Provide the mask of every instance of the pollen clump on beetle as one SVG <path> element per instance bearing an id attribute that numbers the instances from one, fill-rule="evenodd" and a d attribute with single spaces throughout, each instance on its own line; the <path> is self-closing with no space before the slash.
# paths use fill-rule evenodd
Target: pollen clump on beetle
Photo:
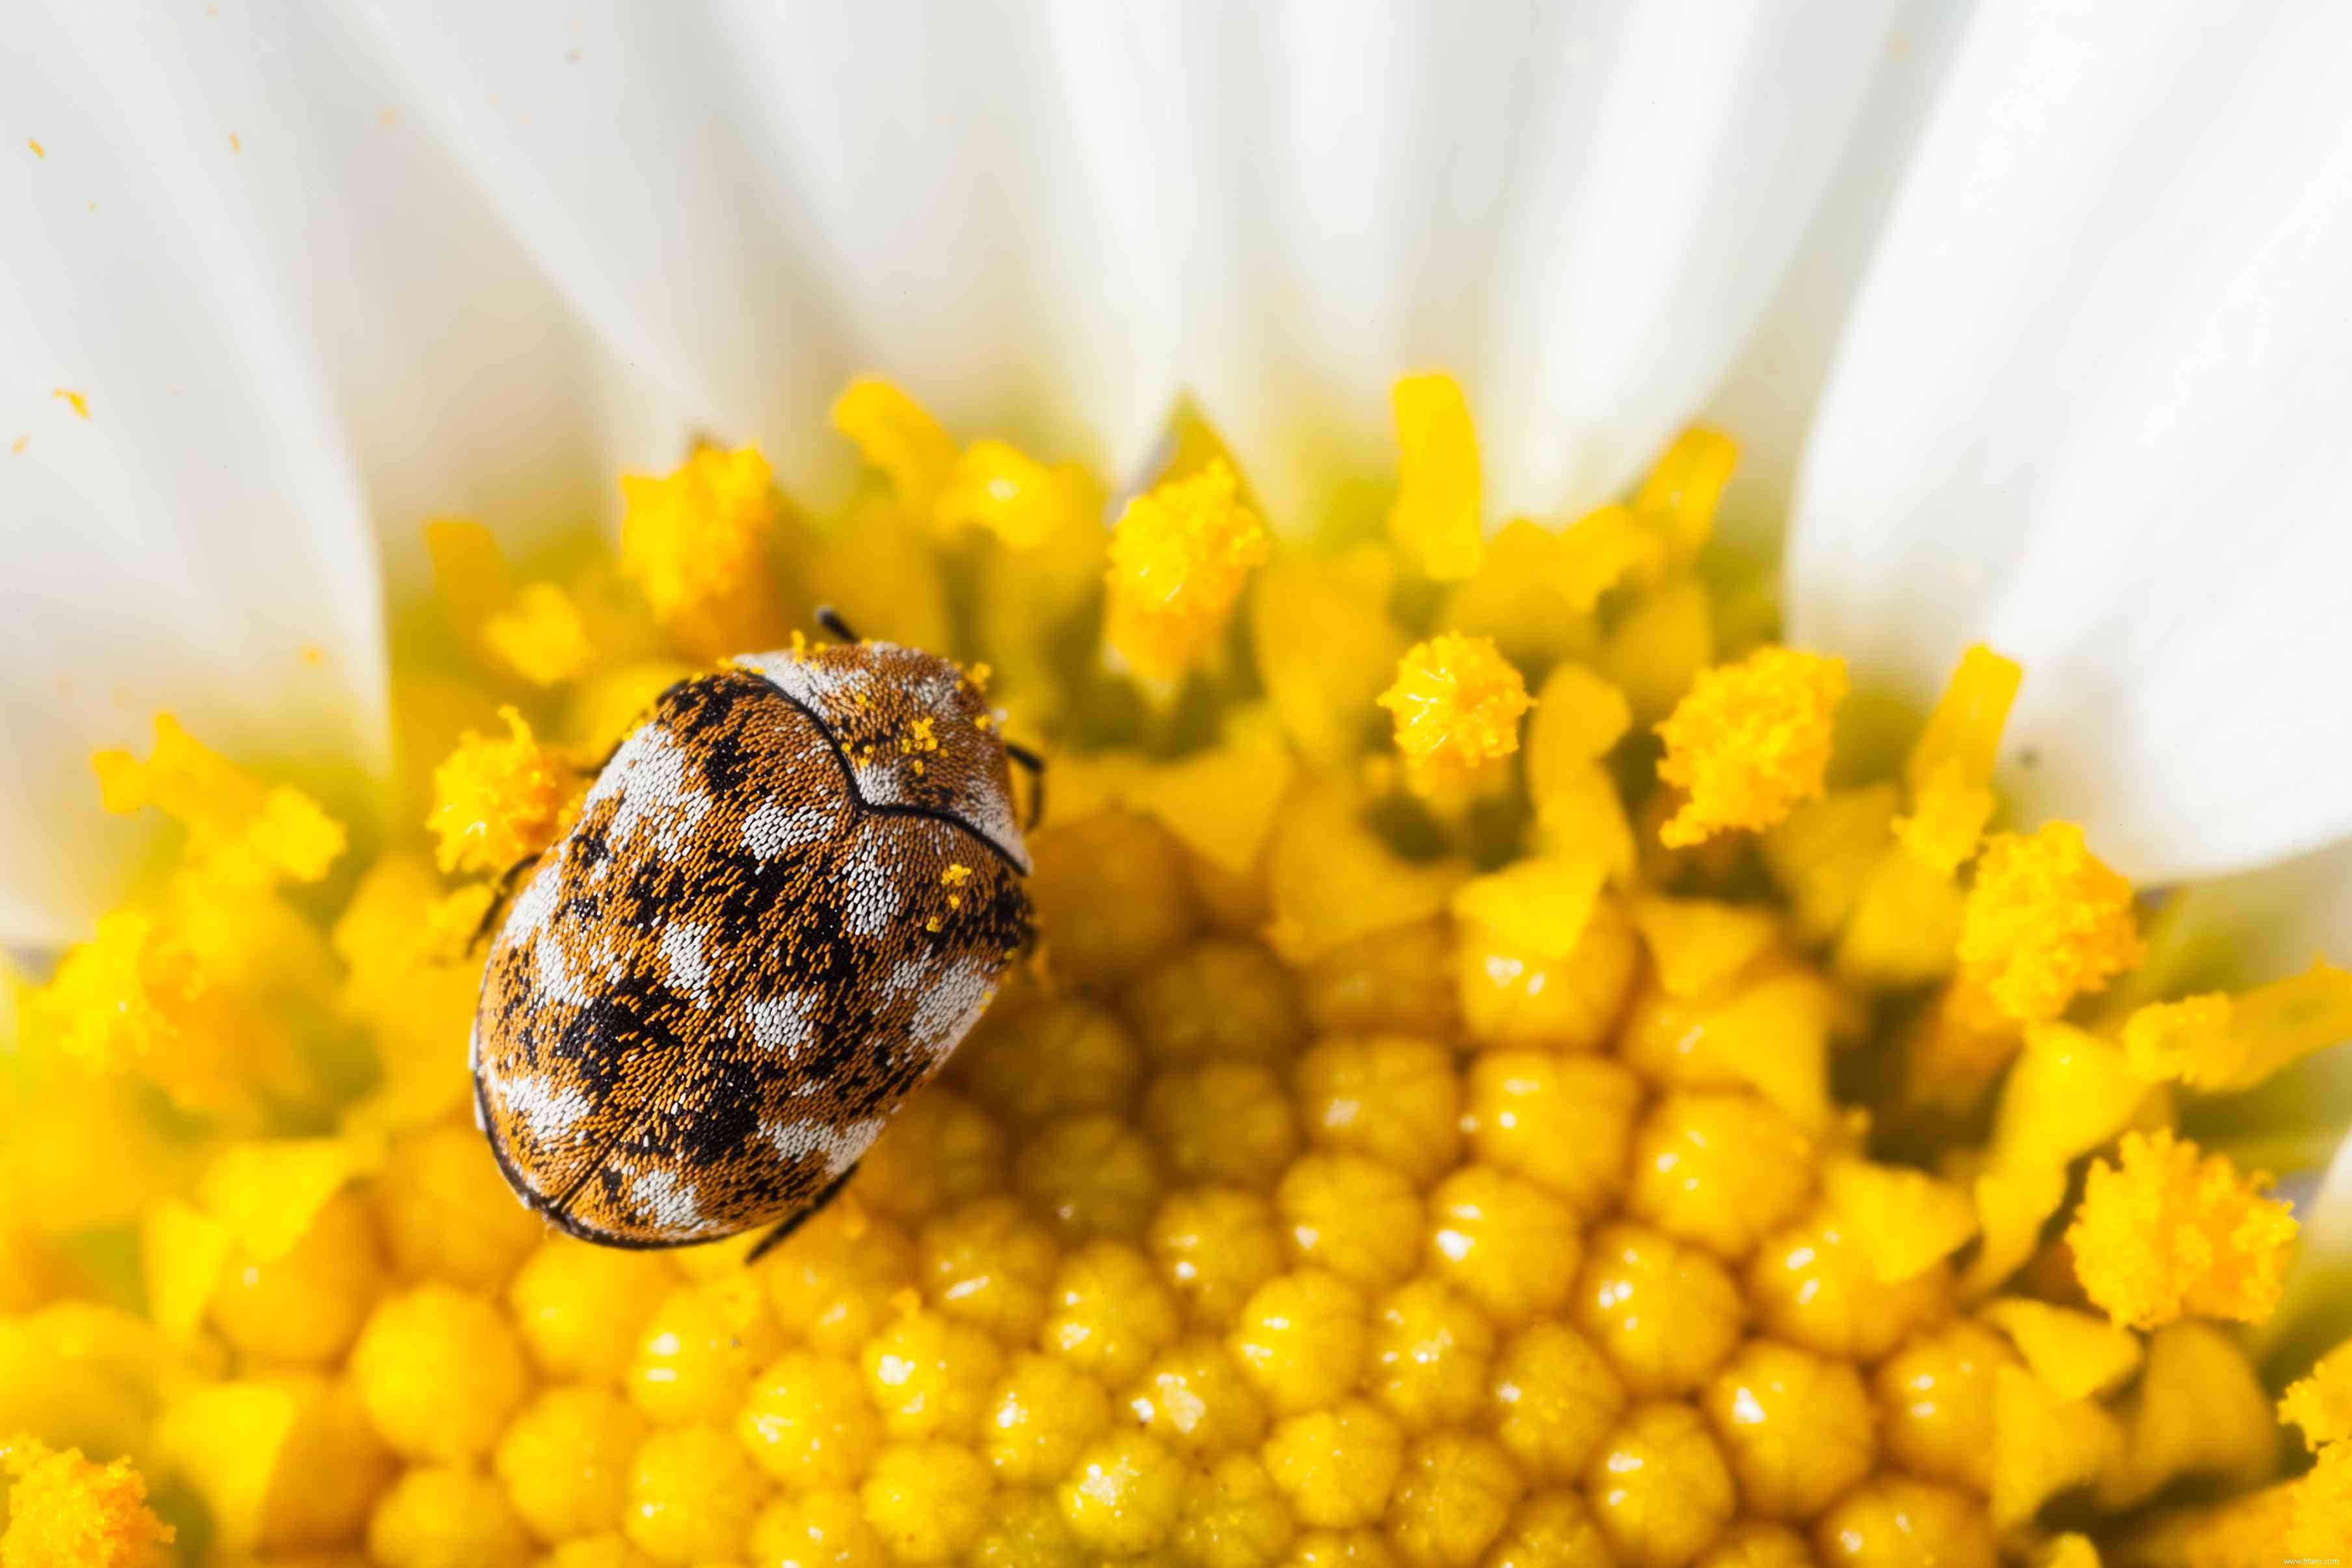
<path id="1" fill-rule="evenodd" d="M 1242 471 L 1196 416 L 1112 529 L 1083 470 L 992 438 L 961 441 L 895 384 L 858 382 L 832 415 L 872 472 L 837 516 L 788 505 L 756 451 L 700 447 L 670 476 L 630 479 L 620 551 L 563 558 L 518 592 L 485 528 L 437 525 L 443 625 L 394 649 L 402 821 L 343 828 L 308 795 L 227 761 L 166 720 L 151 759 L 100 759 L 108 804 L 175 819 L 180 853 L 20 996 L 0 1087 L 0 1425 L 14 1485 L 0 1563 L 241 1568 L 962 1563 L 1211 1568 L 1762 1568 L 1809 1563 L 2183 1565 L 2339 1555 L 2352 1531 L 2352 1356 L 2297 1300 L 2297 1215 L 2257 1176 L 2296 1145 L 2203 1113 L 2352 1032 L 2352 977 L 2324 964 L 2285 978 L 2166 962 L 2163 928 L 2073 824 L 2000 823 L 2000 739 L 2022 672 L 1971 648 L 1896 768 L 1834 755 L 1843 665 L 1769 641 L 1769 612 L 1707 547 L 1736 448 L 1718 432 L 1686 431 L 1619 504 L 1487 534 L 1468 402 L 1448 376 L 1400 382 L 1398 482 L 1305 544 L 1303 520 L 1262 517 Z M 589 1247 L 516 1205 L 471 1117 L 472 936 L 510 871 L 562 832 L 599 756 L 672 681 L 761 645 L 822 659 L 784 611 L 818 588 L 877 638 L 937 641 L 997 703 L 985 729 L 1046 753 L 1052 788 L 1028 884 L 1042 939 L 940 1077 L 908 1101 L 840 1198 L 755 1262 L 752 1235 L 665 1253 Z M 909 939 L 968 904 L 988 862 L 982 848 L 900 890 Z M 919 715 L 874 744 L 918 763 L 971 737 Z M 2294 1335 L 2267 1388 L 2231 1325 Z"/>

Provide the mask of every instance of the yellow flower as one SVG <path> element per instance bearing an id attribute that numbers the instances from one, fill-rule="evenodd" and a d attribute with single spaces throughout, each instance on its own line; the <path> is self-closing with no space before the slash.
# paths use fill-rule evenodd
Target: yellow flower
<path id="1" fill-rule="evenodd" d="M 61 1169 L 0 1165 L 0 1430 L 26 1429 L 1 1562 L 138 1563 L 184 1522 L 242 1563 L 360 1552 L 392 1568 L 717 1563 L 1182 1562 L 1204 1568 L 1906 1561 L 1926 1543 L 1969 1565 L 2011 1547 L 2054 1568 L 2093 1568 L 2128 1529 L 2281 1552 L 2344 1527 L 2352 1411 L 2342 1350 L 2279 1398 L 2211 1322 L 2271 1314 L 2297 1232 L 2285 1203 L 2175 1131 L 2204 1092 L 2251 1088 L 2352 1023 L 2342 970 L 2179 998 L 2144 959 L 2130 890 L 2064 822 L 1994 836 L 1996 751 L 2021 672 L 1985 648 L 1965 655 L 1896 775 L 1830 779 L 1843 665 L 1764 642 L 1701 558 L 1737 449 L 1715 431 L 1685 432 L 1633 496 L 1559 532 L 1524 520 L 1486 546 L 1467 402 L 1448 377 L 1398 384 L 1403 467 L 1387 544 L 1277 541 L 1203 422 L 1105 541 L 1087 480 L 1001 441 L 959 442 L 898 387 L 857 382 L 833 415 L 883 481 L 809 526 L 810 570 L 856 604 L 926 581 L 940 633 L 999 668 L 1008 728 L 1055 756 L 1030 888 L 1044 940 L 943 1075 L 908 1103 L 842 1197 L 755 1264 L 747 1237 L 665 1255 L 559 1239 L 513 1200 L 471 1118 L 465 1055 L 488 882 L 553 841 L 585 780 L 551 737 L 609 746 L 656 693 L 781 605 L 784 508 L 757 453 L 700 449 L 668 479 L 632 480 L 620 557 L 515 592 L 479 530 L 436 524 L 433 550 L 470 666 L 414 650 L 415 734 L 438 737 L 399 783 L 432 809 L 369 837 L 350 884 L 332 875 L 342 833 L 307 797 L 234 768 L 167 722 L 152 759 L 100 765 L 110 801 L 159 803 L 184 825 L 177 862 L 26 994 L 23 1077 L 0 1077 L 9 1136 Z M 112 1121 L 70 1120 L 71 1092 L 100 1069 L 133 1092 Z M 2307 1475 L 2276 1472 L 2282 1416 L 2317 1450 Z M 1042 588 L 971 614 L 978 586 Z M 2224 1500 L 2150 1515 L 2173 1488 Z M 2108 1015 L 2074 1004 L 2123 980 Z"/>
<path id="2" fill-rule="evenodd" d="M 146 1507 L 146 1483 L 124 1459 L 100 1466 L 85 1459 L 79 1450 L 52 1451 L 37 1440 L 21 1437 L 0 1445 L 0 1471 L 10 1477 L 6 1529 L 0 1536 L 0 1566 L 19 1568 L 150 1568 L 163 1562 L 163 1548 L 172 1543 L 175 1533 Z"/>

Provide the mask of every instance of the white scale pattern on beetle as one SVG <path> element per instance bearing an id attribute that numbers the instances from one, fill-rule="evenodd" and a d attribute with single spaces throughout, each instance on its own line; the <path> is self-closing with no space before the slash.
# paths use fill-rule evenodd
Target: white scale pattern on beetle
<path id="1" fill-rule="evenodd" d="M 879 846 L 869 839 L 867 845 L 851 858 L 845 892 L 844 929 L 859 937 L 880 936 L 900 907 L 901 894 L 895 872 L 879 852 Z"/>
<path id="2" fill-rule="evenodd" d="M 704 926 L 699 922 L 674 921 L 665 928 L 660 946 L 666 961 L 668 984 L 698 1006 L 706 1009 L 713 1004 L 710 990 L 710 966 L 704 949 Z"/>
<path id="3" fill-rule="evenodd" d="M 788 1059 L 811 1040 L 815 1009 L 812 998 L 795 992 L 772 998 L 747 998 L 744 1007 L 753 1043 L 764 1051 L 782 1054 Z"/>
<path id="4" fill-rule="evenodd" d="M 853 1166 L 874 1143 L 887 1124 L 887 1118 L 878 1116 L 839 1125 L 824 1118 L 807 1118 L 765 1125 L 761 1133 L 787 1163 L 794 1163 L 814 1154 L 821 1157 L 828 1176 L 837 1176 Z"/>
<path id="5" fill-rule="evenodd" d="M 563 1139 L 593 1108 L 593 1102 L 583 1091 L 535 1076 L 519 1076 L 491 1084 L 491 1093 L 499 1101 L 508 1119 L 519 1121 L 528 1128 L 534 1139 L 543 1145 Z"/>
<path id="6" fill-rule="evenodd" d="M 656 1166 L 629 1171 L 629 1198 L 649 1226 L 677 1235 L 698 1235 L 714 1228 L 718 1223 L 702 1211 L 696 1185 L 672 1169 Z"/>
<path id="7" fill-rule="evenodd" d="M 731 663 L 763 677 L 831 725 L 835 724 L 836 704 L 854 700 L 859 692 L 870 689 L 873 674 L 866 667 L 835 665 L 782 652 L 738 656 Z M 989 784 L 972 788 L 957 804 L 957 813 L 974 831 L 1008 853 L 1025 874 L 1032 868 L 1024 838 L 1013 813 L 1011 800 Z M 860 799 L 869 804 L 903 804 L 905 799 L 899 768 L 886 756 L 850 764 Z M 961 674 L 944 674 L 925 680 L 918 699 L 926 711 L 943 714 L 954 711 Z M 866 644 L 877 653 L 905 652 L 894 644 L 877 642 Z"/>
<path id="8" fill-rule="evenodd" d="M 652 837 L 651 857 L 676 855 L 688 847 L 695 829 L 713 803 L 707 792 L 690 786 L 693 761 L 661 726 L 647 723 L 624 744 L 583 800 L 583 812 L 592 810 L 607 800 L 619 798 L 606 831 L 608 848 L 615 854 L 627 848 L 641 826 L 646 828 Z"/>
<path id="9" fill-rule="evenodd" d="M 841 813 L 814 806 L 789 809 L 779 800 L 770 799 L 745 815 L 741 833 L 744 847 L 761 862 L 776 859 L 793 849 L 823 841 L 835 831 Z"/>

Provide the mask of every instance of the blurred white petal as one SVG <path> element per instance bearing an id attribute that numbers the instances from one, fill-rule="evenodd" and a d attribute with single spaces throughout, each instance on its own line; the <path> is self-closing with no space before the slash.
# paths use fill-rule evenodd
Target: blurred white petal
<path id="1" fill-rule="evenodd" d="M 1240 447 L 1281 520 L 1295 525 L 1318 486 L 1390 465 L 1385 387 L 1402 367 L 1441 361 L 1462 371 L 1483 419 L 1496 507 L 1559 512 L 1620 485 L 1706 393 L 1770 298 L 1885 58 L 1892 6 L 1730 11 L 1710 5 L 1342 7 L 1331 5 L 702 5 L 688 12 L 380 4 L 368 11 L 377 36 L 541 265 L 627 361 L 716 428 L 762 438 L 789 478 L 816 485 L 843 460 L 821 414 L 845 374 L 877 368 L 901 378 L 955 427 L 1037 436 L 1114 463 L 1139 455 L 1172 392 L 1190 385 Z"/>
<path id="2" fill-rule="evenodd" d="M 2100 5 L 1989 7 L 1971 21 L 1847 327 L 1808 450 L 1789 560 L 1791 634 L 1927 698 L 1968 643 L 1980 638 L 2024 662 L 2029 674 L 2009 731 L 2011 758 L 2039 758 L 2012 779 L 2027 814 L 2081 819 L 2102 854 L 2144 882 L 2212 874 L 2307 850 L 2352 831 L 2342 764 L 2352 747 L 2352 10 L 2280 4 L 2221 13 L 2189 0 L 2118 12 Z"/>
<path id="3" fill-rule="evenodd" d="M 518 541 L 599 514 L 612 485 L 597 447 L 601 352 L 510 242 L 447 155 L 402 104 L 364 37 L 324 9 L 142 11 L 135 20 L 61 5 L 19 16 L 0 68 L 0 225 L 39 242 L 12 247 L 0 326 L 14 455 L 0 451 L 0 580 L 8 586 L 0 653 L 0 941 L 47 946 L 72 937 L 152 825 L 101 818 L 86 756 L 100 744 L 145 745 L 152 712 L 170 707 L 207 742 L 246 758 L 381 766 L 386 743 L 377 548 L 401 579 L 421 568 L 418 526 L 430 512 L 474 513 Z M 59 385 L 90 400 L 86 423 L 50 393 Z"/>
<path id="4" fill-rule="evenodd" d="M 1742 458 L 1717 511 L 1714 538 L 1757 559 L 1778 559 L 1806 434 L 1843 329 L 1919 138 L 1973 12 L 1970 0 L 1916 0 L 1901 14 L 1885 66 L 1848 139 L 1848 153 L 1780 292 L 1697 417 L 1738 437 Z"/>

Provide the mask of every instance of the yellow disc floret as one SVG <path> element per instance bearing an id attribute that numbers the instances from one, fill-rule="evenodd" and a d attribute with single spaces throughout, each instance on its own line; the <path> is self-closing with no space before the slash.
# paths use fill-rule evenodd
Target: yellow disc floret
<path id="1" fill-rule="evenodd" d="M 152 805 L 180 822 L 188 830 L 188 857 L 196 869 L 247 884 L 265 885 L 278 878 L 314 883 L 346 848 L 346 831 L 309 794 L 289 785 L 269 786 L 196 740 L 171 714 L 160 713 L 154 716 L 155 747 L 143 762 L 121 750 L 103 750 L 91 757 L 107 810 L 126 815 Z"/>
<path id="2" fill-rule="evenodd" d="M 434 774 L 434 805 L 426 825 L 437 841 L 436 858 L 443 872 L 504 872 L 516 863 L 544 850 L 558 835 L 563 808 L 579 778 L 559 751 L 540 743 L 520 712 L 510 706 L 499 710 L 509 734 L 491 739 L 470 730 Z"/>
<path id="3" fill-rule="evenodd" d="M 1845 677 L 1836 661 L 1773 646 L 1769 592 L 1699 565 L 1736 450 L 1715 432 L 1685 431 L 1634 493 L 1580 518 L 1516 517 L 1486 542 L 1475 437 L 1460 386 L 1438 374 L 1398 386 L 1403 473 L 1387 540 L 1358 486 L 1323 486 L 1314 547 L 1276 540 L 1206 421 L 1180 407 L 1156 482 L 1107 530 L 1097 480 L 994 439 L 961 444 L 897 387 L 862 381 L 834 412 L 877 476 L 826 517 L 787 509 L 756 452 L 703 449 L 668 478 L 631 480 L 623 559 L 567 543 L 528 581 L 477 523 L 427 530 L 442 615 L 395 606 L 395 756 L 424 758 L 525 685 L 545 689 L 443 762 L 432 816 L 341 877 L 341 831 L 309 797 L 209 753 L 165 719 L 152 758 L 100 760 L 109 805 L 162 810 L 178 850 L 37 988 L 0 971 L 0 1437 L 15 1429 L 0 1567 L 163 1568 L 164 1520 L 225 1568 L 1565 1568 L 2210 1564 L 2340 1555 L 2352 1533 L 2352 1348 L 2329 1354 L 2279 1399 L 2232 1320 L 2279 1319 L 2263 1354 L 2291 1376 L 2327 1286 L 2325 1268 L 2285 1280 L 2295 1222 L 2258 1177 L 2177 1135 L 2194 1125 L 2304 1186 L 2335 1139 L 2279 1072 L 2352 1034 L 2352 974 L 2327 967 L 2224 992 L 2205 900 L 2164 902 L 2142 957 L 2131 891 L 2066 823 L 1987 839 L 2015 664 L 1972 648 L 1909 753 L 1830 756 Z M 552 738 L 601 753 L 711 653 L 803 645 L 779 613 L 784 592 L 829 596 L 883 636 L 961 652 L 1007 734 L 1053 753 L 1053 810 L 1028 836 L 1037 937 L 952 1061 L 905 1099 L 845 1190 L 783 1237 L 635 1253 L 577 1242 L 516 1199 L 469 1111 L 467 1040 L 496 879 L 555 839 L 583 779 Z M 970 835 L 903 887 L 968 912 L 990 864 Z M 964 719 L 933 703 L 890 737 L 937 781 Z M 923 989 L 879 936 L 878 995 Z M 656 1136 L 704 1092 L 671 1071 Z M 593 989 L 627 979 L 608 953 L 574 977 Z"/>
<path id="4" fill-rule="evenodd" d="M 2099 991 L 2116 975 L 2138 964 L 2145 951 L 2133 915 L 2131 884 L 2090 853 L 2076 825 L 2053 821 L 2031 835 L 1997 834 L 1988 842 L 1965 906 L 1957 951 L 1963 978 L 1977 987 L 2009 1018 L 2028 1021 L 2056 1018 L 2079 994 Z"/>
<path id="5" fill-rule="evenodd" d="M 1799 803 L 1821 795 L 1832 745 L 1833 715 L 1848 686 L 1843 660 L 1769 646 L 1734 664 L 1706 670 L 1658 728 L 1666 750 L 1657 768 L 1662 780 L 1686 792 L 1687 800 L 1659 832 L 1668 847 L 1693 846 L 1725 830 L 1767 828 L 1785 819 Z"/>
<path id="6" fill-rule="evenodd" d="M 1397 746 L 1419 776 L 1429 779 L 1474 769 L 1517 750 L 1519 721 L 1533 704 L 1520 672 L 1505 659 L 1491 638 L 1449 632 L 1413 645 L 1399 662 L 1393 684 L 1376 699 L 1394 716 Z"/>
<path id="7" fill-rule="evenodd" d="M 2315 1450 L 2326 1444 L 2352 1441 L 2352 1342 L 2347 1342 L 2319 1360 L 2309 1375 L 2290 1385 L 2279 1405 L 2282 1422 L 2300 1427 L 2306 1444 Z"/>
<path id="8" fill-rule="evenodd" d="M 2066 1235 L 2084 1289 L 2117 1323 L 2149 1329 L 2189 1313 L 2252 1322 L 2263 1321 L 2276 1304 L 2298 1228 L 2286 1202 L 2263 1197 L 2269 1179 L 2259 1173 L 2243 1176 L 2223 1155 L 2202 1155 L 2197 1145 L 2161 1129 L 2152 1134 L 2126 1133 L 2115 1163 L 2094 1161 L 2078 1216 Z"/>
<path id="9" fill-rule="evenodd" d="M 86 1459 L 79 1450 L 51 1451 L 37 1441 L 22 1436 L 0 1444 L 0 1473 L 11 1479 L 5 1533 L 0 1533 L 0 1565 L 13 1568 L 159 1568 L 175 1534 L 147 1508 L 145 1481 L 126 1459 L 101 1466 Z"/>
<path id="10" fill-rule="evenodd" d="M 1111 536 L 1108 577 L 1109 598 L 1107 638 L 1139 675 L 1150 680 L 1173 680 L 1205 653 L 1221 634 L 1250 570 L 1268 559 L 1269 544 L 1264 524 L 1240 497 L 1238 479 L 1229 463 L 1217 458 L 1198 473 L 1165 483 L 1129 503 Z"/>
<path id="11" fill-rule="evenodd" d="M 491 651 L 534 686 L 553 686 L 575 678 L 590 667 L 595 654 L 581 611 L 569 594 L 553 583 L 535 582 L 523 586 L 509 607 L 489 616 L 481 626 L 482 639 Z"/>
<path id="12" fill-rule="evenodd" d="M 956 465 L 957 450 L 954 440 L 930 413 L 897 384 L 877 376 L 857 379 L 841 392 L 831 408 L 831 422 L 836 430 L 856 443 L 866 463 L 887 477 L 901 505 L 912 515 L 926 518 Z"/>
<path id="13" fill-rule="evenodd" d="M 1441 581 L 1459 581 L 1475 574 L 1485 552 L 1481 477 L 1475 432 L 1463 391 L 1454 377 L 1440 371 L 1403 376 L 1393 384 L 1392 402 L 1400 453 L 1399 494 L 1389 516 L 1389 534 L 1409 560 L 1427 576 Z"/>
<path id="14" fill-rule="evenodd" d="M 688 652 L 707 659 L 779 644 L 785 630 L 768 554 L 777 517 L 769 465 L 755 446 L 729 451 L 701 445 L 668 476 L 628 475 L 621 480 L 626 509 L 621 526 L 620 570 L 641 587 L 655 615 Z"/>

